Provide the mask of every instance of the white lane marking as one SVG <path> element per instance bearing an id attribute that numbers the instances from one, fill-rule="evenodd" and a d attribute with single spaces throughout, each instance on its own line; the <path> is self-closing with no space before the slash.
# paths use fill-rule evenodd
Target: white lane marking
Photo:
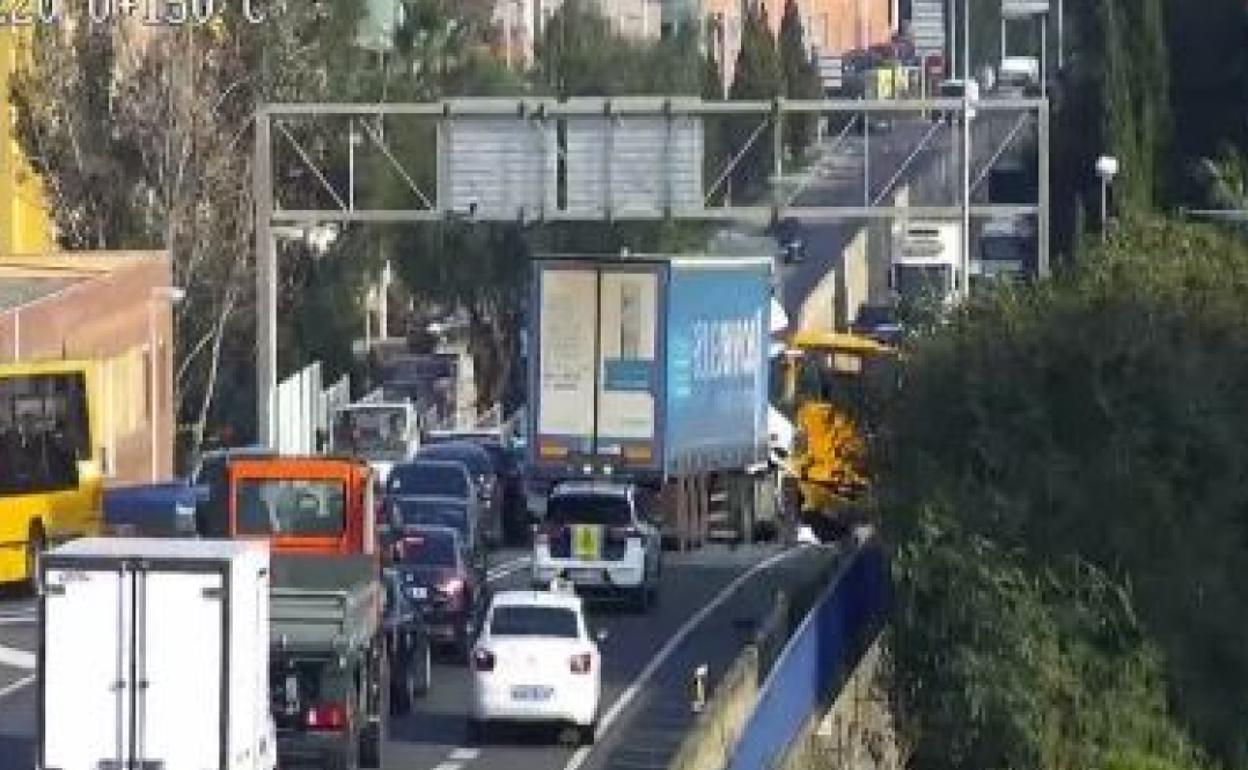
<path id="1" fill-rule="evenodd" d="M 759 572 L 801 550 L 790 548 L 754 565 L 733 580 L 705 606 L 687 621 L 667 642 L 599 720 L 597 736 L 605 736 L 611 725 L 663 664 L 676 650 L 683 640 L 693 632 L 700 623 L 733 595 L 742 585 Z M 578 770 L 590 755 L 592 747 L 587 746 L 576 749 L 563 770 Z"/>
<path id="2" fill-rule="evenodd" d="M 4 687 L 0 688 L 0 700 L 34 683 L 36 677 L 32 674 L 16 681 Z"/>
<path id="3" fill-rule="evenodd" d="M 0 646 L 0 665 L 27 670 L 33 670 L 36 666 L 36 656 L 32 653 L 22 650 Z"/>
<path id="4" fill-rule="evenodd" d="M 442 762 L 434 767 L 433 770 L 460 770 L 462 764 L 458 762 Z"/>
<path id="5" fill-rule="evenodd" d="M 474 760 L 478 758 L 481 750 L 473 748 L 463 748 L 461 747 L 454 750 L 449 757 L 449 761 L 466 762 Z"/>
<path id="6" fill-rule="evenodd" d="M 487 573 L 487 581 L 491 582 L 496 581 L 515 573 L 529 566 L 532 557 L 524 556 L 495 567 Z"/>
<path id="7" fill-rule="evenodd" d="M 0 626 L 7 625 L 28 625 L 37 623 L 37 617 L 33 615 L 29 616 L 23 617 L 18 616 L 8 617 L 0 616 Z"/>

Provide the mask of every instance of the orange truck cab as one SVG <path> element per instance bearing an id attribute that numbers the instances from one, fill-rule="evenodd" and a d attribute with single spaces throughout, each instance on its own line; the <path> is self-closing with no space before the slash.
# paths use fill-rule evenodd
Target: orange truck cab
<path id="1" fill-rule="evenodd" d="M 375 526 L 373 472 L 367 463 L 349 458 L 277 456 L 232 460 L 228 466 L 228 530 L 230 538 L 260 538 L 269 539 L 273 553 L 339 555 L 378 554 Z"/>

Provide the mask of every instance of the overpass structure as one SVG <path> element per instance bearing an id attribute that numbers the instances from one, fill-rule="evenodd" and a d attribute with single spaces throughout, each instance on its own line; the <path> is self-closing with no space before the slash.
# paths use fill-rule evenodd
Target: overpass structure
<path id="1" fill-rule="evenodd" d="M 1047 275 L 1049 266 L 1049 104 L 1047 99 L 961 99 L 708 101 L 690 97 L 646 97 L 550 99 L 482 97 L 419 103 L 350 104 L 346 103 L 269 104 L 256 114 L 254 179 L 257 231 L 258 439 L 267 443 L 276 435 L 274 397 L 277 381 L 277 229 L 333 223 L 419 223 L 451 220 L 532 224 L 577 221 L 629 221 L 680 220 L 764 223 L 788 216 L 814 222 L 903 218 L 958 219 L 969 233 L 971 217 L 1034 216 L 1037 220 L 1040 275 Z M 776 185 L 769 201 L 742 205 L 712 203 L 748 153 L 769 152 L 774 179 L 785 175 L 784 126 L 798 116 L 862 118 L 864 196 L 857 205 L 791 206 Z M 961 186 L 955 201 L 939 206 L 881 206 L 886 195 L 871 195 L 869 152 L 873 125 L 880 116 L 928 115 L 957 129 Z M 1038 195 L 1034 205 L 976 205 L 972 192 L 973 142 L 1011 142 L 1028 122 L 1035 126 L 1039 173 Z M 355 153 L 362 144 L 373 148 L 409 195 L 409 204 L 388 208 L 359 204 Z M 414 121 L 426 127 L 435 159 L 433 174 L 416 171 L 387 143 L 386 128 L 392 121 Z M 719 168 L 707 167 L 705 123 L 731 119 L 745 141 Z M 313 137 L 320 146 L 347 148 L 348 170 L 345 188 L 325 169 L 324 157 L 306 149 Z M 972 127 L 997 124 L 977 116 L 1015 116 L 1014 128 L 1004 136 Z M 287 163 L 310 174 L 317 184 L 291 189 Z M 935 131 L 926 133 L 910 157 L 916 158 Z M 759 145 L 770 128 L 770 149 Z M 964 260 L 969 265 L 969 238 L 965 238 Z M 904 166 L 884 190 L 904 174 Z"/>

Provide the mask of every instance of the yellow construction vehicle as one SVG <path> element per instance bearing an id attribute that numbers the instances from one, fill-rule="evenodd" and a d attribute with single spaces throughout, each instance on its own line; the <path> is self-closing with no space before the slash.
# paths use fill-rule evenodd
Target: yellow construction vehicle
<path id="1" fill-rule="evenodd" d="M 895 349 L 867 337 L 839 332 L 797 331 L 789 341 L 785 351 L 781 410 L 794 419 L 796 434 L 788 469 L 795 477 L 801 497 L 801 511 L 805 519 L 814 514 L 833 520 L 862 500 L 868 488 L 867 437 L 873 422 L 870 395 L 880 375 L 888 375 L 896 358 Z"/>

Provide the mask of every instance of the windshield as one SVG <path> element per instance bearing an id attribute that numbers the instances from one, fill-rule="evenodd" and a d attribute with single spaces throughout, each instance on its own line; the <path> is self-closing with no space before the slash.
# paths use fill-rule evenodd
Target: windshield
<path id="1" fill-rule="evenodd" d="M 408 431 L 406 408 L 401 406 L 377 406 L 347 409 L 338 412 L 335 418 L 334 435 L 334 448 L 338 451 L 344 451 L 379 459 L 406 459 Z"/>
<path id="2" fill-rule="evenodd" d="M 631 512 L 627 500 L 620 496 L 593 494 L 558 494 L 549 500 L 546 518 L 548 522 L 559 524 L 595 524 L 607 526 L 629 526 L 632 522 Z"/>
<path id="3" fill-rule="evenodd" d="M 236 528 L 239 534 L 251 535 L 314 536 L 334 536 L 343 533 L 345 525 L 345 486 L 341 480 L 266 479 L 240 479 L 237 485 L 236 512 Z"/>
<path id="4" fill-rule="evenodd" d="M 459 565 L 456 556 L 456 540 L 451 533 L 426 531 L 406 535 L 398 542 L 398 563 L 407 566 L 442 567 L 455 567 Z"/>
<path id="5" fill-rule="evenodd" d="M 462 536 L 467 536 L 468 519 L 466 506 L 423 500 L 397 500 L 392 507 L 398 524 L 403 527 L 411 527 L 423 525 L 443 526 L 458 530 Z"/>
<path id="6" fill-rule="evenodd" d="M 947 265 L 898 265 L 896 269 L 896 288 L 901 297 L 908 299 L 917 299 L 925 297 L 943 297 L 951 285 L 951 271 Z"/>
<path id="7" fill-rule="evenodd" d="M 392 494 L 442 496 L 466 499 L 470 492 L 467 476 L 459 466 L 448 464 L 412 463 L 394 467 L 387 480 L 387 492 Z"/>
<path id="8" fill-rule="evenodd" d="M 576 612 L 569 609 L 557 607 L 518 606 L 501 606 L 495 608 L 491 618 L 489 632 L 491 636 L 537 636 L 575 639 L 579 637 L 579 632 Z"/>
<path id="9" fill-rule="evenodd" d="M 1025 240 L 1015 236 L 992 236 L 981 239 L 981 259 L 985 261 L 1000 261 L 1019 262 L 1023 261 Z"/>

